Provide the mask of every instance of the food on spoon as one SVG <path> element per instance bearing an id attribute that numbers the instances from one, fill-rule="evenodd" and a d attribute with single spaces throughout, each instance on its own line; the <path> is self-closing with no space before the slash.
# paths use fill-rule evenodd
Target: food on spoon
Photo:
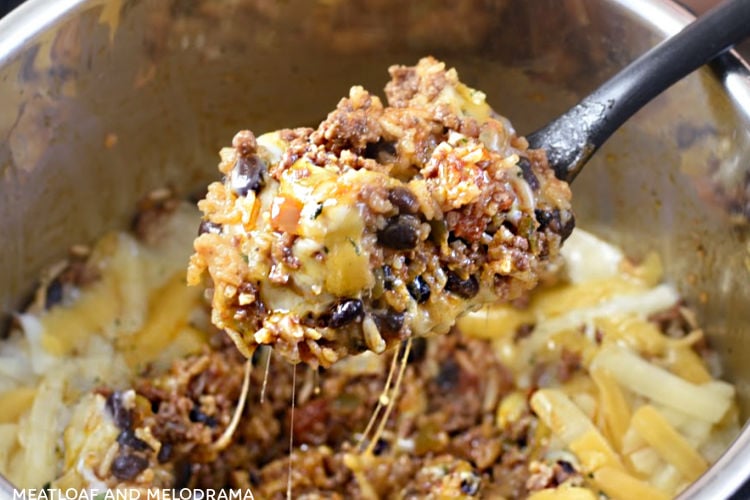
<path id="1" fill-rule="evenodd" d="M 558 257 L 560 245 L 574 227 L 569 188 L 547 168 L 544 152 L 529 150 L 525 139 L 516 135 L 509 122 L 489 109 L 483 94 L 459 82 L 456 72 L 432 58 L 424 58 L 414 67 L 393 66 L 386 90 L 389 105 L 357 86 L 318 127 L 283 130 L 256 137 L 248 130 L 237 133 L 231 147 L 221 150 L 222 182 L 213 183 L 199 206 L 204 215 L 188 275 L 190 284 L 198 285 L 207 270 L 213 284 L 213 323 L 228 333 L 247 357 L 260 345 L 270 345 L 290 361 L 328 367 L 342 357 L 369 349 L 378 353 L 407 338 L 446 333 L 461 314 L 485 302 L 513 300 L 535 286 L 547 265 Z"/>

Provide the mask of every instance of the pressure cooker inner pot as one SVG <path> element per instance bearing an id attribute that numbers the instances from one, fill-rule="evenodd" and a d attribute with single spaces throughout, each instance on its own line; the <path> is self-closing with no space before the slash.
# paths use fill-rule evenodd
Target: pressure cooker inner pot
<path id="1" fill-rule="evenodd" d="M 390 64 L 415 64 L 420 57 L 431 54 L 457 69 L 463 82 L 486 93 L 490 106 L 511 120 L 519 134 L 529 133 L 560 113 L 632 59 L 659 41 L 682 14 L 668 3 L 646 2 L 577 0 L 416 1 L 368 0 L 323 2 L 239 0 L 228 1 L 82 1 L 0 56 L 0 137 L 0 225 L 0 304 L 4 318 L 22 306 L 41 271 L 65 254 L 70 245 L 92 242 L 106 230 L 128 226 L 137 199 L 157 187 L 170 186 L 186 197 L 201 193 L 208 181 L 217 179 L 218 149 L 229 144 L 236 130 L 247 129 L 260 133 L 284 127 L 316 126 L 355 83 L 381 96 Z M 636 261 L 654 250 L 661 256 L 667 278 L 696 312 L 712 347 L 718 352 L 726 379 L 736 384 L 743 422 L 750 411 L 747 326 L 750 322 L 747 170 L 750 165 L 747 110 L 727 93 L 723 70 L 744 70 L 728 58 L 683 80 L 640 112 L 605 145 L 572 186 L 578 224 L 619 245 Z M 27 12 L 45 10 L 45 2 L 31 1 Z"/>

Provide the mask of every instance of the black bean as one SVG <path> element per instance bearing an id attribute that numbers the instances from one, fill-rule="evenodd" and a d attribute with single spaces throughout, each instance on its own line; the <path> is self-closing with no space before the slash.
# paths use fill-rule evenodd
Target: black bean
<path id="1" fill-rule="evenodd" d="M 258 347 L 260 348 L 255 349 L 252 354 L 251 358 L 252 366 L 257 366 L 264 361 L 267 354 L 266 349 L 262 348 Z"/>
<path id="2" fill-rule="evenodd" d="M 123 406 L 122 392 L 116 391 L 109 396 L 106 401 L 106 407 L 110 413 L 117 427 L 123 430 L 132 428 L 133 422 L 132 411 Z"/>
<path id="3" fill-rule="evenodd" d="M 381 455 L 383 452 L 387 451 L 389 447 L 389 443 L 380 437 L 375 444 L 372 451 L 375 456 Z"/>
<path id="4" fill-rule="evenodd" d="M 239 196 L 246 196 L 250 190 L 257 192 L 264 183 L 263 174 L 265 167 L 265 163 L 257 157 L 251 156 L 249 157 L 242 157 L 238 158 L 230 174 L 230 185 L 232 190 Z"/>
<path id="5" fill-rule="evenodd" d="M 404 313 L 399 313 L 392 310 L 387 310 L 389 311 L 374 313 L 373 318 L 379 331 L 386 333 L 399 333 L 404 323 Z"/>
<path id="6" fill-rule="evenodd" d="M 478 477 L 473 477 L 470 479 L 466 478 L 461 480 L 460 486 L 461 492 L 467 495 L 473 496 L 477 494 L 479 490 L 480 483 Z"/>
<path id="7" fill-rule="evenodd" d="M 333 328 L 339 328 L 363 317 L 364 311 L 362 301 L 358 299 L 346 299 L 334 305 L 331 311 L 331 316 L 327 326 Z"/>
<path id="8" fill-rule="evenodd" d="M 438 373 L 435 379 L 439 389 L 443 391 L 452 391 L 458 384 L 460 376 L 460 368 L 457 362 L 452 358 L 447 358 L 441 365 Z"/>
<path id="9" fill-rule="evenodd" d="M 517 164 L 521 170 L 522 175 L 524 179 L 532 190 L 535 191 L 539 190 L 540 185 L 538 180 L 532 169 L 531 163 L 526 157 L 521 157 Z"/>
<path id="10" fill-rule="evenodd" d="M 427 345 L 427 340 L 423 337 L 416 337 L 412 339 L 412 344 L 407 361 L 409 363 L 413 363 L 420 362 L 424 359 L 426 355 Z"/>
<path id="11" fill-rule="evenodd" d="M 201 235 L 205 233 L 221 234 L 222 230 L 222 226 L 207 220 L 202 220 L 199 226 L 198 235 Z"/>
<path id="12" fill-rule="evenodd" d="M 567 221 L 561 229 L 560 234 L 562 241 L 565 241 L 571 234 L 575 227 L 575 218 L 573 214 L 574 213 L 570 213 Z"/>
<path id="13" fill-rule="evenodd" d="M 132 454 L 120 454 L 112 462 L 110 470 L 115 477 L 122 480 L 132 480 L 148 467 L 149 463 L 147 459 L 141 456 Z"/>
<path id="14" fill-rule="evenodd" d="M 45 295 L 45 309 L 49 310 L 49 309 L 58 304 L 62 302 L 64 289 L 61 282 L 57 277 L 48 284 Z"/>
<path id="15" fill-rule="evenodd" d="M 572 212 L 568 213 L 569 217 L 563 225 L 560 209 L 546 210 L 535 209 L 535 216 L 539 224 L 538 232 L 548 229 L 560 235 L 563 241 L 569 237 L 575 226 L 575 218 Z"/>
<path id="16" fill-rule="evenodd" d="M 189 413 L 189 417 L 192 422 L 201 423 L 209 427 L 215 427 L 218 423 L 214 417 L 207 415 L 200 410 L 199 406 L 195 405 Z"/>
<path id="17" fill-rule="evenodd" d="M 117 442 L 121 445 L 129 447 L 134 450 L 143 451 L 151 449 L 150 445 L 146 442 L 137 437 L 133 431 L 129 429 L 125 429 L 119 434 L 117 438 Z"/>
<path id="18" fill-rule="evenodd" d="M 560 219 L 560 213 L 558 209 L 550 210 L 535 209 L 535 216 L 539 224 L 538 230 L 543 231 L 548 228 L 555 232 L 559 232 L 561 222 Z"/>
<path id="19" fill-rule="evenodd" d="M 378 241 L 385 246 L 397 250 L 409 250 L 414 248 L 418 241 L 418 231 L 419 221 L 416 217 L 409 215 L 400 215 L 390 219 L 384 229 L 378 232 Z"/>
<path id="20" fill-rule="evenodd" d="M 473 276 L 470 276 L 466 279 L 461 279 L 458 275 L 451 271 L 447 271 L 447 281 L 445 287 L 446 290 L 459 296 L 466 299 L 473 298 L 479 291 L 479 284 L 477 278 Z"/>
<path id="21" fill-rule="evenodd" d="M 389 310 L 385 315 L 384 319 L 385 329 L 387 331 L 396 333 L 400 331 L 403 326 L 405 316 L 403 312 L 400 313 L 392 310 Z"/>
<path id="22" fill-rule="evenodd" d="M 430 298 L 431 292 L 429 285 L 421 276 L 417 276 L 412 282 L 407 285 L 407 289 L 410 295 L 415 299 L 417 303 L 423 303 Z"/>
<path id="23" fill-rule="evenodd" d="M 172 456 L 173 449 L 173 445 L 168 442 L 163 442 L 157 455 L 157 459 L 160 463 L 164 463 L 170 460 Z"/>
<path id="24" fill-rule="evenodd" d="M 411 214 L 415 214 L 419 211 L 420 205 L 418 200 L 411 190 L 406 187 L 396 187 L 389 190 L 388 197 L 389 201 L 403 213 Z"/>
<path id="25" fill-rule="evenodd" d="M 364 154 L 365 158 L 373 159 L 383 164 L 392 163 L 397 155 L 397 151 L 394 142 L 381 139 L 376 142 L 367 143 Z"/>
<path id="26" fill-rule="evenodd" d="M 564 460 L 558 460 L 557 463 L 565 473 L 569 474 L 573 474 L 577 472 L 574 466 L 570 463 Z"/>

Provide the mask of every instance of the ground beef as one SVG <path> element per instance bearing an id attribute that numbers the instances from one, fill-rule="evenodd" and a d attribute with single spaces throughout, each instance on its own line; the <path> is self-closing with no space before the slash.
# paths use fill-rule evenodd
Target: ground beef
<path id="1" fill-rule="evenodd" d="M 368 349 L 379 353 L 409 337 L 446 333 L 459 315 L 480 302 L 517 299 L 537 284 L 574 226 L 568 185 L 554 177 L 543 152 L 528 150 L 527 142 L 487 106 L 483 94 L 460 83 L 456 71 L 428 56 L 412 67 L 394 66 L 386 90 L 389 106 L 361 87 L 355 87 L 316 129 L 283 130 L 256 138 L 250 131 L 239 131 L 231 148 L 222 149 L 220 169 L 225 181 L 212 184 L 201 203 L 206 229 L 196 240 L 188 281 L 197 285 L 206 271 L 213 285 L 213 323 L 230 334 L 247 357 L 260 345 L 268 344 L 290 361 L 326 367 L 343 357 Z"/>
<path id="2" fill-rule="evenodd" d="M 286 498 L 290 457 L 293 496 L 320 495 L 329 498 L 361 498 L 373 493 L 381 497 L 421 498 L 430 492 L 475 497 L 501 492 L 511 497 L 522 497 L 544 485 L 559 484 L 578 474 L 571 465 L 539 462 L 539 451 L 527 447 L 537 429 L 537 419 L 528 409 L 505 429 L 495 424 L 495 411 L 502 397 L 514 389 L 512 378 L 484 340 L 468 339 L 456 331 L 416 347 L 405 370 L 402 393 L 372 454 L 362 454 L 356 440 L 366 426 L 382 390 L 392 354 L 378 360 L 378 370 L 346 369 L 316 370 L 305 366 L 291 367 L 276 355 L 265 352 L 255 355 L 247 406 L 227 448 L 217 450 L 212 446 L 227 427 L 239 397 L 245 359 L 226 337 L 217 331 L 203 354 L 175 361 L 170 371 L 159 376 L 144 374 L 135 385 L 135 397 L 126 411 L 128 439 L 119 439 L 120 452 L 109 473 L 123 485 L 141 473 L 160 478 L 163 485 L 181 488 L 248 488 L 261 498 Z M 264 402 L 259 402 L 267 356 L 271 356 Z M 122 392 L 108 392 L 109 407 L 123 399 Z M 293 378 L 296 382 L 294 409 L 291 403 Z M 136 436 L 153 436 L 147 444 Z M 291 454 L 289 448 L 290 431 L 294 442 Z"/>

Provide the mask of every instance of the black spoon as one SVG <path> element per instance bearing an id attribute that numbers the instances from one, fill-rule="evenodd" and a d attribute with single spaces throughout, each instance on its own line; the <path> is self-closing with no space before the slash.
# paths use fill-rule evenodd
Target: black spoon
<path id="1" fill-rule="evenodd" d="M 565 113 L 544 127 L 527 136 L 531 148 L 545 150 L 550 164 L 558 178 L 570 182 L 574 179 L 591 156 L 620 126 L 642 107 L 673 84 L 750 35 L 750 0 L 727 0 L 712 9 L 675 35 L 645 53 Z"/>

